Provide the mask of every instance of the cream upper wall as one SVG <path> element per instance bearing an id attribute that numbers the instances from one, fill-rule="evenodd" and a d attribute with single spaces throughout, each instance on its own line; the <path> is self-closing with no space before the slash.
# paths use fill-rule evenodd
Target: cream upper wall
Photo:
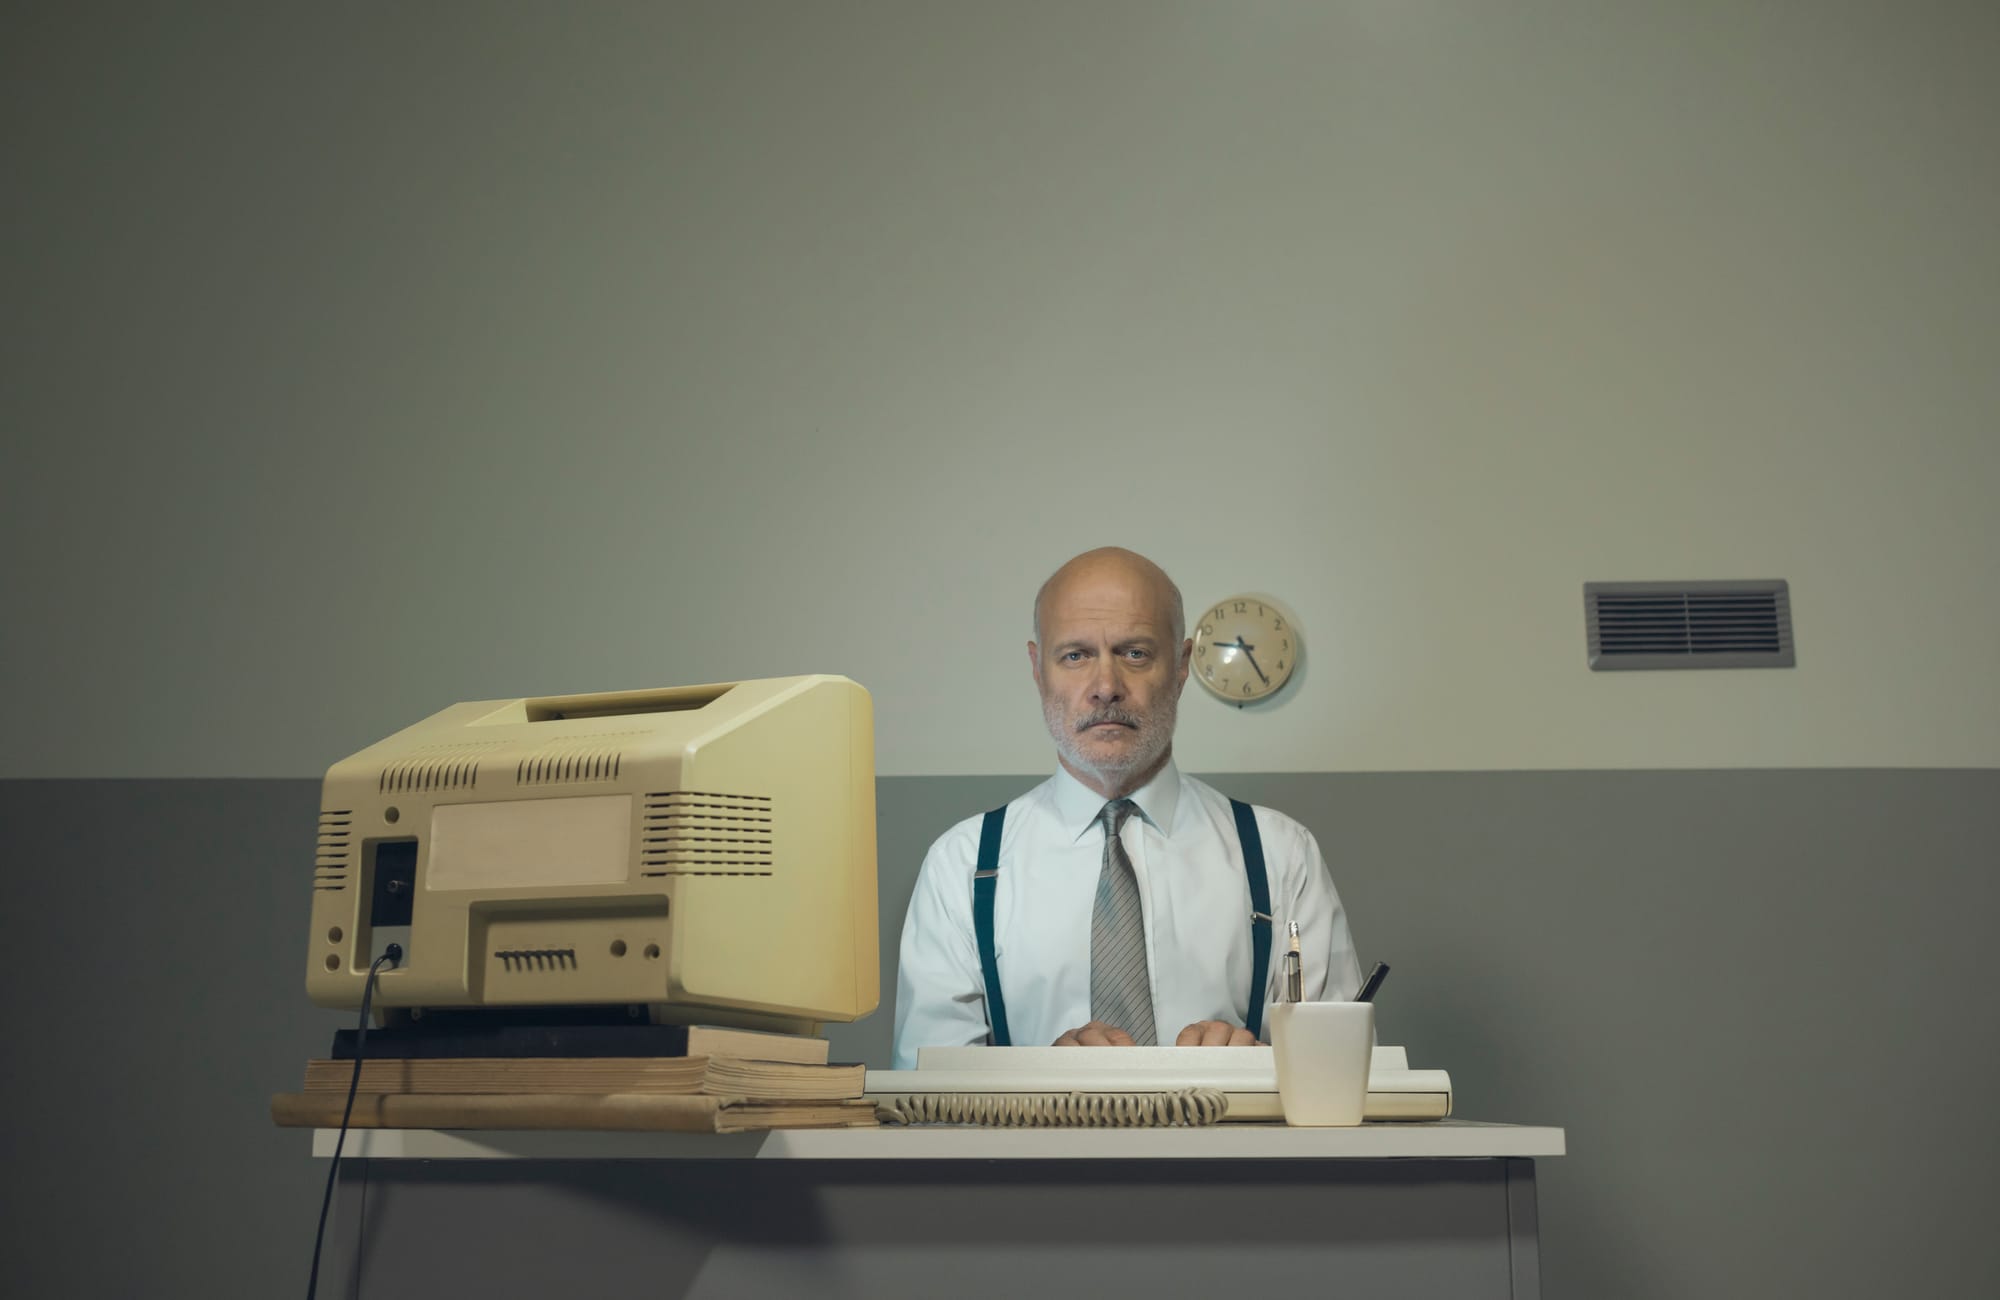
<path id="1" fill-rule="evenodd" d="M 2000 487 L 2000 168 L 2000 24 L 1991 5 L 1389 4 L 501 6 L 65 8 L 7 21 L 3 319 L 6 776 L 306 774 L 457 700 L 836 670 L 873 691 L 884 774 L 1039 771 L 1051 762 L 1023 654 L 1034 587 L 1067 554 L 1114 540 L 1159 558 L 1197 604 L 1243 588 L 1282 596 L 1307 632 L 1305 671 L 1281 706 L 1241 714 L 1189 693 L 1178 751 L 1194 770 L 2000 765 L 2000 582 L 1992 504 Z M 1580 585 L 1588 579 L 1786 577 L 1800 652 L 1795 671 L 1598 675 L 1585 670 Z"/>

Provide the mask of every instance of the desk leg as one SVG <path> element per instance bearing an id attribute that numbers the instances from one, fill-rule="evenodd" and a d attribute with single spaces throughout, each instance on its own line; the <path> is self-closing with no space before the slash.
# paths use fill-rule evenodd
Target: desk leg
<path id="1" fill-rule="evenodd" d="M 343 1160 L 336 1178 L 333 1200 L 322 1250 L 318 1294 L 331 1300 L 359 1300 L 361 1278 L 361 1246 L 366 1219 L 367 1195 L 371 1160 L 349 1158 Z"/>
<path id="2" fill-rule="evenodd" d="M 1509 1248 L 1512 1277 L 1512 1292 L 1515 1300 L 1538 1300 L 1541 1294 L 1538 1243 L 1538 1223 L 1534 1161 L 1526 1158 L 1508 1158 L 1506 1162 Z"/>

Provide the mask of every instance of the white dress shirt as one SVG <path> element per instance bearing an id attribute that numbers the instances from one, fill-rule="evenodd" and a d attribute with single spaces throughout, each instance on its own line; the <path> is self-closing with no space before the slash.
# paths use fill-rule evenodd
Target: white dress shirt
<path id="1" fill-rule="evenodd" d="M 1185 1026 L 1205 1019 L 1246 1025 L 1253 958 L 1250 891 L 1229 799 L 1199 780 L 1181 774 L 1171 760 L 1151 782 L 1131 795 L 1140 815 L 1128 818 L 1121 837 L 1141 891 L 1157 1042 L 1170 1045 Z M 1056 775 L 1007 805 L 993 911 L 996 955 L 1011 1040 L 1016 1045 L 1044 1045 L 1090 1020 L 1092 911 L 1103 859 L 1104 834 L 1097 820 L 1105 800 L 1060 768 Z M 926 855 L 907 913 L 902 938 L 895 1016 L 895 1069 L 913 1069 L 920 1046 L 968 1046 L 988 1041 L 984 986 L 973 921 L 972 892 L 982 817 L 955 824 Z M 1267 1001 L 1276 1001 L 1288 920 L 1301 923 L 1305 1000 L 1341 1000 L 1359 991 L 1360 971 L 1342 905 L 1311 832 L 1282 813 L 1256 807 L 1274 918 Z"/>

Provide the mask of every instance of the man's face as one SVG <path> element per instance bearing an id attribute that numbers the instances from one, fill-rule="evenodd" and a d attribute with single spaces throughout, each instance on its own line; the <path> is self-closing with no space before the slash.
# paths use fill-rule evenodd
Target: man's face
<path id="1" fill-rule="evenodd" d="M 1130 778 L 1150 775 L 1169 750 L 1176 721 L 1177 702 L 1187 676 L 1186 642 L 1175 643 L 1166 598 L 1155 584 L 1121 566 L 1108 565 L 1070 576 L 1046 595 L 1041 611 L 1040 642 L 1029 646 L 1047 725 L 1066 768 L 1095 788 L 1115 787 L 1120 795 L 1142 783 Z"/>

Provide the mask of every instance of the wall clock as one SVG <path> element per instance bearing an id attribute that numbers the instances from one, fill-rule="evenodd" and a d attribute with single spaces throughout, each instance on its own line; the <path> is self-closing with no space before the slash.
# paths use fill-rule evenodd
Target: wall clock
<path id="1" fill-rule="evenodd" d="M 1196 680 L 1216 697 L 1241 706 L 1271 697 L 1290 679 L 1298 663 L 1299 632 L 1277 607 L 1254 595 L 1228 597 L 1203 611 L 1193 635 L 1194 646 L 1191 670 Z"/>

